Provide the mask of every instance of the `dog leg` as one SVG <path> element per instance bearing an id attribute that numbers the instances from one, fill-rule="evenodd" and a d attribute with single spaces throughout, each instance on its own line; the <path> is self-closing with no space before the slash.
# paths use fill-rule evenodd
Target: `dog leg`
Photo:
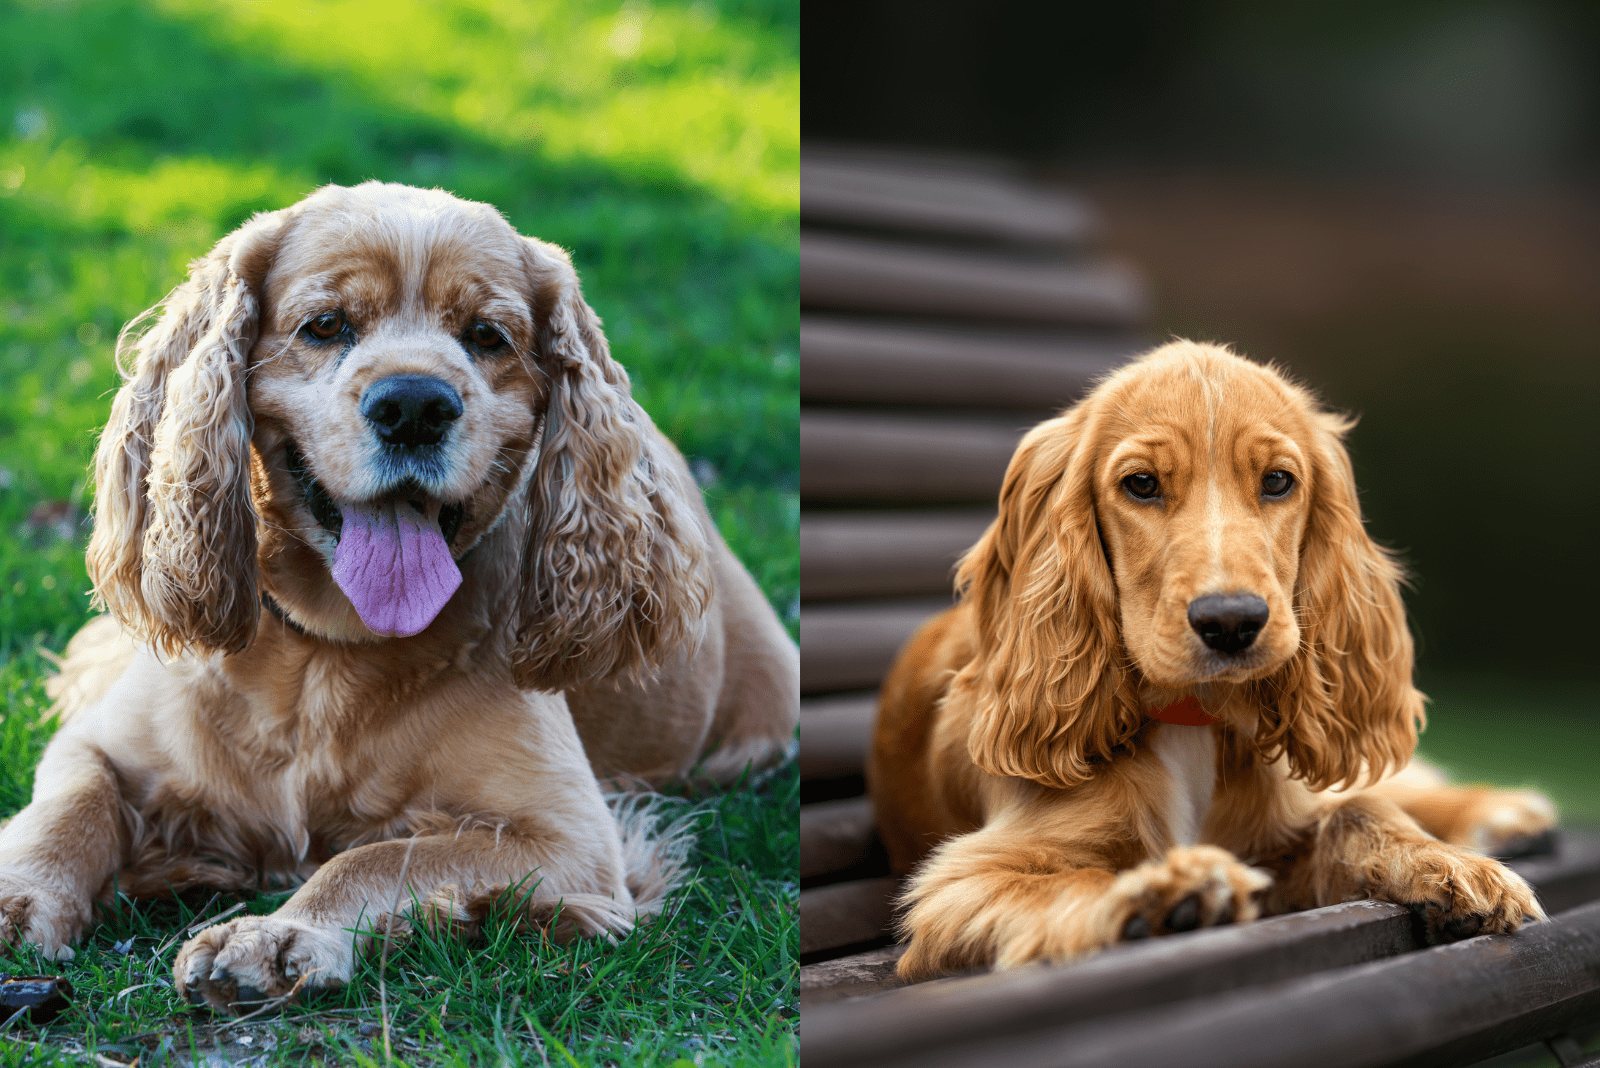
<path id="1" fill-rule="evenodd" d="M 398 935 L 410 929 L 404 916 L 420 904 L 427 919 L 465 926 L 482 919 L 481 911 L 504 889 L 517 886 L 517 904 L 533 922 L 549 921 L 559 903 L 564 926 L 557 934 L 626 935 L 634 924 L 634 910 L 619 869 L 609 880 L 600 872 L 563 878 L 560 872 L 572 869 L 575 846 L 473 828 L 465 832 L 367 844 L 334 856 L 273 915 L 244 917 L 206 929 L 187 942 L 176 957 L 174 974 L 181 997 L 223 1011 L 249 1012 L 267 1000 L 286 996 L 298 985 L 313 988 L 341 985 L 353 975 L 356 950 L 368 947 L 386 932 Z"/>
<path id="2" fill-rule="evenodd" d="M 1097 950 L 1118 941 L 1253 919 L 1259 914 L 1258 895 L 1272 883 L 1266 872 L 1246 866 L 1225 850 L 1209 846 L 1173 848 L 1163 857 L 1117 873 L 1109 856 L 1095 863 L 1081 845 L 1068 843 L 1055 850 L 1035 839 L 1022 846 L 1013 830 L 999 831 L 993 825 L 941 845 L 914 878 L 903 902 L 909 906 L 903 925 L 912 942 L 898 966 L 900 976 L 910 981 L 991 964 L 1002 969 L 1034 960 L 1065 960 Z"/>
<path id="3" fill-rule="evenodd" d="M 74 957 L 71 945 L 92 921 L 92 900 L 122 863 L 128 839 L 115 776 L 105 758 L 91 748 L 62 738 L 48 748 L 38 770 L 32 802 L 0 829 L 0 942 L 14 944 L 20 941 L 35 943 L 48 959 L 63 960 Z"/>
<path id="4" fill-rule="evenodd" d="M 1411 908 L 1422 937 L 1430 944 L 1454 941 L 1480 934 L 1515 932 L 1525 921 L 1544 919 L 1544 913 L 1527 882 L 1500 863 L 1471 850 L 1436 840 L 1426 833 L 1390 799 L 1367 792 L 1339 802 L 1321 816 L 1292 865 L 1280 875 L 1279 885 L 1285 897 L 1271 904 L 1287 908 L 1312 907 L 1365 898 L 1395 902 Z"/>
<path id="5" fill-rule="evenodd" d="M 1558 815 L 1554 804 L 1542 794 L 1529 790 L 1511 790 L 1451 784 L 1439 770 L 1420 760 L 1414 760 L 1403 770 L 1368 791 L 1394 801 L 1428 833 L 1451 844 L 1474 849 L 1489 856 L 1508 857 L 1549 850 Z"/>

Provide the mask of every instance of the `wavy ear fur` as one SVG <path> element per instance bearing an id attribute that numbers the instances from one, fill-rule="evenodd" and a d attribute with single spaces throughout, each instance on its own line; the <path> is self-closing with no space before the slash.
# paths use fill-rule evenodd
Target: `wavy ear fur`
<path id="1" fill-rule="evenodd" d="M 1023 439 L 1006 472 L 997 519 L 961 562 L 956 583 L 976 614 L 977 654 L 951 683 L 952 699 L 968 699 L 975 710 L 967 746 L 975 765 L 991 774 L 1022 777 L 1060 789 L 1089 778 L 1092 761 L 1106 758 L 1137 731 L 1142 723 L 1135 682 L 1122 645 L 1115 586 L 1098 531 L 1093 488 L 1094 408 L 1088 400 L 1066 414 L 1038 425 Z"/>
<path id="2" fill-rule="evenodd" d="M 1326 412 L 1313 416 L 1315 439 L 1311 504 L 1302 546 L 1295 599 L 1302 635 L 1299 650 L 1282 671 L 1261 683 L 1263 718 L 1255 743 L 1268 759 L 1286 753 L 1293 773 L 1315 789 L 1350 785 L 1404 766 L 1413 753 L 1423 716 L 1423 695 L 1412 686 L 1413 646 L 1400 593 L 1401 567 L 1364 531 L 1351 464 L 1341 439 L 1353 423 Z"/>
<path id="3" fill-rule="evenodd" d="M 550 690 L 610 676 L 649 673 L 674 651 L 698 643 L 713 592 L 708 543 L 696 487 L 683 460 L 632 398 L 626 371 L 612 359 L 598 318 L 581 297 L 577 277 L 561 249 L 527 238 L 537 337 L 537 364 L 549 383 L 538 455 L 528 488 L 528 533 L 522 560 L 522 587 L 512 667 L 518 684 Z"/>
<path id="4" fill-rule="evenodd" d="M 255 218 L 190 265 L 190 277 L 159 304 L 125 327 L 118 343 L 118 360 L 128 370 L 96 452 L 96 521 L 88 552 L 88 566 L 98 602 L 130 632 L 173 656 L 187 647 L 236 653 L 252 641 L 260 609 L 255 586 L 255 516 L 249 490 L 249 444 L 253 427 L 246 399 L 246 364 L 258 331 L 258 289 L 276 248 L 282 218 L 276 213 Z M 161 317 L 142 335 L 134 329 L 159 308 Z"/>

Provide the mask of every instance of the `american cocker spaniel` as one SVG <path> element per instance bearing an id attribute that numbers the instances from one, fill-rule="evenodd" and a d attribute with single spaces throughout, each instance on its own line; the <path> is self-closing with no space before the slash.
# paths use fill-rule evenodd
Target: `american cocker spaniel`
<path id="1" fill-rule="evenodd" d="M 691 774 L 725 782 L 788 751 L 798 713 L 798 652 L 756 586 L 716 533 L 684 461 L 636 403 L 562 250 L 516 233 L 495 209 L 441 192 L 376 183 L 323 189 L 290 208 L 256 216 L 196 262 L 145 333 L 125 332 L 122 348 L 136 357 L 99 445 L 90 574 L 107 612 L 74 637 L 54 687 L 62 724 L 42 758 L 31 803 L 0 830 L 0 939 L 35 942 L 48 956 L 69 956 L 98 896 L 304 882 L 275 913 L 211 926 L 182 946 L 174 967 L 179 992 L 222 1009 L 350 979 L 355 950 L 421 904 L 423 918 L 471 928 L 496 899 L 560 934 L 620 935 L 661 906 L 684 861 L 682 836 L 650 834 L 649 806 L 607 803 L 597 777 L 652 784 Z"/>
<path id="2" fill-rule="evenodd" d="M 1008 467 L 996 520 L 959 565 L 960 604 L 929 622 L 908 644 L 885 682 L 868 776 L 880 829 L 897 871 L 910 872 L 903 929 L 911 941 L 898 969 L 908 980 L 979 966 L 1068 959 L 1121 941 L 1368 897 L 1411 906 L 1433 942 L 1511 930 L 1544 914 L 1526 882 L 1476 850 L 1549 829 L 1555 812 L 1539 794 L 1454 788 L 1410 760 L 1423 714 L 1395 562 L 1365 534 L 1343 436 L 1350 424 L 1275 372 L 1214 346 L 1175 341 L 1113 374 L 1079 404 L 1029 432 Z"/>

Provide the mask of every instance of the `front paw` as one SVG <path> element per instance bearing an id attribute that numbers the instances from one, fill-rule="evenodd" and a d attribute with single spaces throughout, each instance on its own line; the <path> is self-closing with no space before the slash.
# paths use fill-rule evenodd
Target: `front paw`
<path id="1" fill-rule="evenodd" d="M 1403 877 L 1387 880 L 1375 888 L 1371 896 L 1409 907 L 1420 939 L 1431 945 L 1457 941 L 1478 935 L 1515 932 L 1524 922 L 1546 918 L 1530 886 L 1521 877 L 1494 860 L 1468 850 L 1437 842 L 1425 842 L 1410 847 L 1402 865 L 1389 865 L 1390 872 L 1399 866 Z"/>
<path id="2" fill-rule="evenodd" d="M 35 944 L 45 958 L 56 961 L 71 960 L 75 955 L 72 945 L 92 920 L 91 902 L 74 900 L 67 895 L 34 883 L 24 878 L 0 874 L 0 944 L 15 945 L 25 942 Z"/>
<path id="3" fill-rule="evenodd" d="M 1269 873 L 1246 865 L 1225 850 L 1210 846 L 1173 848 L 1164 858 L 1121 872 L 1106 894 L 1102 923 L 1110 941 L 1139 939 L 1203 927 L 1252 921 L 1260 915 L 1260 895 L 1273 883 Z"/>
<path id="4" fill-rule="evenodd" d="M 179 952 L 174 965 L 174 976 L 179 994 L 195 1005 L 208 1005 L 218 1011 L 244 1014 L 303 989 L 327 987 L 348 982 L 353 970 L 353 936 L 347 931 L 274 916 L 249 916 L 208 928 L 189 940 Z"/>

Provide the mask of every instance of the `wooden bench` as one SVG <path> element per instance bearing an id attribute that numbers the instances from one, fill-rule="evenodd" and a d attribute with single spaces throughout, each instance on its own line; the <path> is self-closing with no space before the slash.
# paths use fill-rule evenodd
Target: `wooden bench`
<path id="1" fill-rule="evenodd" d="M 1090 380 L 1143 347 L 1144 298 L 1137 275 L 1098 247 L 1093 212 L 1079 199 L 1031 184 L 1000 164 L 807 146 L 802 165 L 802 457 L 801 984 L 803 1060 L 807 1067 L 869 1065 L 1313 1065 L 1464 1064 L 1543 1040 L 1562 1065 L 1587 1064 L 1577 1038 L 1600 1021 L 1600 834 L 1567 829 L 1558 854 L 1516 862 L 1555 919 L 1512 935 L 1426 949 L 1403 907 L 1367 901 L 1117 947 L 1085 962 L 899 986 L 891 904 L 899 887 L 876 840 L 862 776 L 879 679 L 910 632 L 951 600 L 951 566 L 987 525 L 1010 452 L 1025 429 L 1078 397 Z"/>

